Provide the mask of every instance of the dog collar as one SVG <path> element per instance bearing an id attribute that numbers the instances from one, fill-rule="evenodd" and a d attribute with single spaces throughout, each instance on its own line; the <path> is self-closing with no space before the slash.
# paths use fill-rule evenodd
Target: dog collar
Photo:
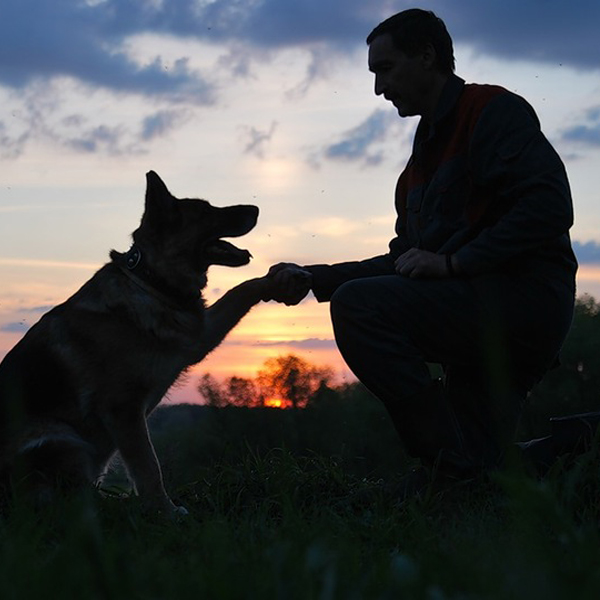
<path id="1" fill-rule="evenodd" d="M 130 249 L 125 255 L 125 265 L 128 270 L 134 270 L 138 266 L 141 261 L 142 256 L 141 251 L 137 246 L 133 245 Z"/>
<path id="2" fill-rule="evenodd" d="M 189 309 L 195 306 L 200 298 L 200 294 L 183 294 L 177 289 L 167 284 L 160 278 L 155 275 L 151 270 L 144 266 L 143 255 L 141 250 L 137 245 L 133 244 L 131 248 L 122 257 L 123 261 L 120 266 L 125 267 L 123 270 L 130 278 L 147 291 L 151 293 L 161 300 L 161 301 L 179 308 Z"/>

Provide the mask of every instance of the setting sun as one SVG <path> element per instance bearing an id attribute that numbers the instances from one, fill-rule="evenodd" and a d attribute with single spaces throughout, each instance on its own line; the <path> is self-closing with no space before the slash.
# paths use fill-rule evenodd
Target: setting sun
<path id="1" fill-rule="evenodd" d="M 268 398 L 264 400 L 264 406 L 271 408 L 284 409 L 289 408 L 289 402 L 283 399 L 274 397 L 275 398 Z"/>

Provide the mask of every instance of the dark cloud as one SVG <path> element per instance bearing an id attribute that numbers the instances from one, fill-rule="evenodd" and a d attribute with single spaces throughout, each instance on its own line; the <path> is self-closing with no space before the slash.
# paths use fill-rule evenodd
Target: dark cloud
<path id="1" fill-rule="evenodd" d="M 145 0 L 109 0 L 99 4 L 95 10 L 102 12 L 107 33 L 126 35 L 143 29 L 210 40 L 227 44 L 243 42 L 259 48 L 306 47 L 327 46 L 341 48 L 363 44 L 366 36 L 379 21 L 395 12 L 411 7 L 415 4 L 406 0 L 376 0 L 366 3 L 362 0 L 201 0 L 174 0 L 151 4 Z M 597 42 L 597 24 L 600 20 L 600 4 L 594 0 L 582 0 L 572 7 L 561 0 L 547 0 L 543 3 L 533 0 L 456 0 L 450 4 L 444 0 L 430 0 L 429 6 L 446 21 L 455 41 L 469 44 L 484 53 L 508 58 L 541 61 L 594 69 L 600 68 L 600 48 Z"/>
<path id="2" fill-rule="evenodd" d="M 80 137 L 72 138 L 66 138 L 64 141 L 65 145 L 72 147 L 75 151 L 91 153 L 102 153 L 114 155 L 122 154 L 126 152 L 130 153 L 133 148 L 122 148 L 122 139 L 124 136 L 124 131 L 121 126 L 111 127 L 105 125 L 101 125 L 84 132 Z"/>
<path id="3" fill-rule="evenodd" d="M 561 134 L 562 140 L 581 144 L 589 146 L 600 146 L 600 107 L 594 107 L 586 111 L 579 123 L 563 130 Z"/>
<path id="4" fill-rule="evenodd" d="M 52 131 L 51 135 L 56 143 L 73 149 L 79 152 L 117 156 L 123 155 L 142 154 L 146 152 L 147 143 L 163 137 L 187 120 L 187 111 L 162 110 L 142 118 L 140 122 L 132 128 L 128 125 L 118 124 L 113 126 L 101 125 L 88 128 L 81 128 L 79 135 L 75 136 L 67 136 L 64 132 Z"/>
<path id="5" fill-rule="evenodd" d="M 374 14 L 379 17 L 386 2 L 373 2 L 373 7 L 366 11 L 362 0 L 277 0 L 173 0 L 151 4 L 145 0 L 107 0 L 103 4 L 103 14 L 110 13 L 110 17 L 105 21 L 108 32 L 118 31 L 122 35 L 132 34 L 142 27 L 147 30 L 204 39 L 225 44 L 244 42 L 259 47 L 277 48 L 325 43 L 354 44 L 365 37 L 365 27 Z"/>
<path id="6" fill-rule="evenodd" d="M 281 346 L 307 350 L 327 349 L 336 348 L 336 344 L 334 340 L 330 339 L 310 338 L 303 340 L 287 340 L 272 342 L 255 342 L 252 346 L 271 347 Z"/>
<path id="7" fill-rule="evenodd" d="M 582 143 L 587 145 L 600 146 L 600 123 L 599 123 L 592 126 L 582 125 L 575 126 L 564 131 L 562 137 L 564 140 Z"/>
<path id="8" fill-rule="evenodd" d="M 600 243 L 595 241 L 582 242 L 574 241 L 572 243 L 574 251 L 580 264 L 600 264 Z"/>
<path id="9" fill-rule="evenodd" d="M 19 89 L 38 81 L 67 76 L 90 85 L 117 91 L 164 97 L 175 102 L 211 103 L 215 100 L 212 86 L 197 73 L 190 70 L 187 60 L 183 58 L 167 70 L 158 57 L 148 65 L 140 65 L 131 60 L 121 48 L 124 40 L 122 27 L 114 20 L 115 14 L 125 11 L 130 19 L 130 34 L 148 32 L 148 12 L 153 4 L 136 0 L 102 1 L 93 4 L 82 1 L 64 0 L 3 0 L 2 15 L 0 22 L 0 82 L 6 86 Z"/>
<path id="10" fill-rule="evenodd" d="M 52 309 L 56 305 L 41 305 L 39 306 L 35 306 L 30 308 L 20 309 L 22 312 L 29 313 L 45 313 Z"/>
<path id="11" fill-rule="evenodd" d="M 145 144 L 181 125 L 187 119 L 184 113 L 172 109 L 174 105 L 211 105 L 217 102 L 219 87 L 234 78 L 251 76 L 253 61 L 269 60 L 278 49 L 303 48 L 309 58 L 305 76 L 287 95 L 301 97 L 315 81 L 327 77 L 341 58 L 364 46 L 366 34 L 382 19 L 413 4 L 405 0 L 327 0 L 117 0 L 2 0 L 0 27 L 0 86 L 15 91 L 27 104 L 19 127 L 4 115 L 0 119 L 0 157 L 20 157 L 31 138 L 46 138 L 80 151 L 116 154 L 143 152 Z M 595 0 L 580 0 L 575 8 L 558 0 L 492 0 L 484 3 L 477 0 L 457 0 L 453 3 L 431 0 L 429 5 L 446 21 L 456 43 L 466 43 L 480 53 L 510 59 L 533 60 L 591 70 L 600 69 L 600 46 L 595 25 L 600 22 L 600 4 Z M 92 89 L 101 88 L 117 94 L 135 94 L 161 101 L 161 109 L 144 117 L 142 123 L 93 123 L 73 114 L 54 124 L 49 117 L 53 108 L 43 101 L 48 89 L 65 78 Z M 168 65 L 161 57 L 160 42 L 148 62 L 139 63 L 126 51 L 132 38 L 150 33 L 207 42 L 222 48 L 222 56 L 204 73 L 193 69 L 189 57 L 183 56 Z M 365 122 L 312 157 L 315 165 L 322 159 L 351 161 L 368 165 L 382 161 L 380 115 L 372 115 Z M 564 131 L 563 139 L 600 146 L 600 119 L 592 119 Z M 273 132 L 249 129 L 246 151 L 260 155 Z"/>
<path id="12" fill-rule="evenodd" d="M 24 321 L 19 321 L 17 322 L 13 322 L 5 324 L 0 327 L 0 331 L 7 333 L 17 333 L 21 334 L 26 332 L 30 326 Z"/>
<path id="13" fill-rule="evenodd" d="M 247 75 L 252 52 L 302 46 L 315 56 L 306 78 L 317 76 L 333 52 L 359 47 L 373 26 L 385 17 L 413 4 L 405 1 L 377 0 L 367 3 L 362 0 L 159 0 L 3 0 L 0 28 L 0 84 L 20 89 L 34 81 L 68 76 L 91 85 L 118 91 L 165 97 L 173 101 L 208 103 L 215 101 L 215 88 L 208 79 L 190 68 L 187 58 L 183 57 L 167 70 L 160 58 L 160 47 L 154 61 L 144 65 L 138 64 L 127 55 L 124 44 L 132 35 L 153 33 L 192 38 L 222 45 L 229 50 L 230 68 L 238 75 Z M 483 53 L 513 59 L 535 60 L 590 69 L 600 69 L 600 46 L 597 42 L 597 25 L 600 21 L 600 4 L 595 0 L 583 0 L 572 6 L 560 0 L 493 0 L 484 3 L 477 0 L 456 0 L 451 5 L 441 0 L 431 0 L 430 5 L 447 23 L 455 41 L 468 44 Z"/>
<path id="14" fill-rule="evenodd" d="M 429 4 L 444 20 L 455 41 L 467 44 L 484 54 L 516 60 L 537 61 L 558 65 L 567 65 L 583 69 L 600 70 L 600 45 L 598 41 L 598 24 L 600 20 L 600 4 L 595 0 L 582 0 L 576 4 L 568 4 L 561 0 L 492 0 L 484 2 L 480 0 L 457 0 L 451 4 L 441 0 L 435 0 Z"/>
<path id="15" fill-rule="evenodd" d="M 140 136 L 142 140 L 147 141 L 157 138 L 163 137 L 183 123 L 188 120 L 189 116 L 188 112 L 184 110 L 161 110 L 144 118 L 142 122 L 142 130 Z"/>
<path id="16" fill-rule="evenodd" d="M 379 164 L 383 156 L 381 150 L 372 150 L 375 144 L 385 139 L 396 117 L 390 110 L 377 109 L 367 119 L 343 135 L 341 140 L 328 146 L 324 150 L 324 158 L 351 161 L 360 161 L 372 165 Z"/>
<path id="17" fill-rule="evenodd" d="M 386 109 L 377 109 L 358 125 L 341 134 L 337 140 L 310 154 L 308 161 L 312 166 L 318 168 L 323 160 L 351 162 L 367 167 L 379 165 L 385 158 L 387 147 L 386 142 L 393 140 L 396 147 L 411 137 L 414 123 L 401 121 L 394 110 Z"/>
<path id="18" fill-rule="evenodd" d="M 209 1 L 180 0 L 162 3 L 162 7 L 152 16 L 146 11 L 147 23 L 153 27 L 178 35 L 186 34 L 222 42 L 243 41 L 259 47 L 277 48 L 281 47 L 327 45 L 341 48 L 363 43 L 366 36 L 378 22 L 393 13 L 415 5 L 407 0 L 376 0 L 366 3 L 362 0 L 218 0 Z M 600 48 L 597 42 L 597 25 L 600 21 L 600 4 L 594 0 L 582 0 L 575 5 L 569 5 L 560 0 L 537 1 L 533 0 L 456 0 L 450 4 L 444 0 L 430 0 L 429 4 L 447 23 L 455 41 L 470 44 L 484 53 L 510 58 L 567 64 L 594 69 L 600 68 Z M 110 5 L 126 8 L 114 14 L 122 23 L 128 21 L 133 9 L 142 2 L 113 0 Z"/>

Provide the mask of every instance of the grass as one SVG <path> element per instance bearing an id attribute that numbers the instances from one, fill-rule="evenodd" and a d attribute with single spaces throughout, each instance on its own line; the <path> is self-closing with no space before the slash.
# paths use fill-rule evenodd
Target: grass
<path id="1" fill-rule="evenodd" d="M 143 513 L 134 498 L 101 497 L 95 493 L 61 499 L 37 515 L 25 506 L 16 506 L 0 523 L 0 586 L 3 600 L 39 598 L 132 599 L 337 599 L 506 599 L 510 598 L 583 599 L 600 597 L 600 547 L 598 529 L 600 513 L 600 461 L 596 450 L 582 457 L 568 471 L 559 466 L 542 482 L 518 472 L 501 474 L 495 482 L 474 488 L 463 488 L 399 506 L 380 480 L 357 477 L 332 459 L 312 454 L 298 456 L 282 448 L 259 453 L 249 449 L 238 459 L 197 468 L 193 480 L 169 481 L 173 496 L 190 510 L 190 517 L 174 523 Z"/>

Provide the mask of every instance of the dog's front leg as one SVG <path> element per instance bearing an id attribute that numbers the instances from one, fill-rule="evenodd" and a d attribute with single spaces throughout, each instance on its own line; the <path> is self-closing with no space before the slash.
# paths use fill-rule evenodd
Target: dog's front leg
<path id="1" fill-rule="evenodd" d="M 165 490 L 160 466 L 153 446 L 150 437 L 144 413 L 138 412 L 126 416 L 120 415 L 112 420 L 112 428 L 119 451 L 137 492 L 145 508 L 152 510 L 165 511 L 168 515 L 178 513 L 184 514 L 188 512 L 182 507 L 177 507 L 170 499 Z"/>
<path id="2" fill-rule="evenodd" d="M 261 301 L 271 299 L 270 293 L 271 281 L 264 277 L 248 280 L 231 289 L 206 311 L 205 318 L 206 335 L 205 340 L 207 344 L 206 353 L 214 349 L 246 314 L 255 305 Z"/>

